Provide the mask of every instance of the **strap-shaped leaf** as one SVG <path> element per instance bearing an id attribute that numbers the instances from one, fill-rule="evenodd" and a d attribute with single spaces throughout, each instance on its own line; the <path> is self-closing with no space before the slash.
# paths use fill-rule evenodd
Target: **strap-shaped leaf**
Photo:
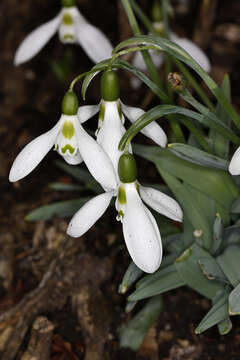
<path id="1" fill-rule="evenodd" d="M 183 281 L 190 287 L 202 295 L 212 300 L 216 295 L 218 291 L 223 289 L 223 285 L 217 281 L 213 280 L 208 280 L 206 276 L 204 276 L 199 263 L 201 259 L 205 258 L 210 260 L 213 259 L 209 253 L 196 244 L 194 244 L 191 248 L 187 249 L 175 262 L 175 267 Z"/>
<path id="2" fill-rule="evenodd" d="M 169 149 L 163 149 L 153 146 L 149 146 L 135 145 L 133 149 L 136 154 L 141 156 L 148 160 L 153 161 L 160 171 L 162 170 L 170 174 L 187 183 L 193 187 L 201 191 L 218 202 L 226 208 L 229 208 L 237 197 L 239 192 L 230 175 L 220 170 L 203 167 L 197 165 L 186 161 L 177 157 L 170 152 Z"/>
<path id="3" fill-rule="evenodd" d="M 236 287 L 240 282 L 240 260 L 239 262 L 240 256 L 240 246 L 235 245 L 232 245 L 228 246 L 224 252 L 224 253 L 217 257 L 217 261 L 219 264 L 225 275 L 233 286 Z"/>
<path id="4" fill-rule="evenodd" d="M 138 268 L 133 261 L 129 265 L 127 270 L 124 275 L 122 282 L 119 287 L 119 292 L 122 294 L 126 293 L 136 281 L 140 278 L 143 273 L 143 271 Z"/>
<path id="5" fill-rule="evenodd" d="M 229 311 L 230 315 L 239 315 L 240 313 L 240 284 L 238 284 L 232 291 L 229 296 Z"/>
<path id="6" fill-rule="evenodd" d="M 228 300 L 229 292 L 225 291 L 222 295 L 218 300 L 212 307 L 210 311 L 208 312 L 195 330 L 195 334 L 200 334 L 215 325 L 223 321 L 228 318 Z"/>
<path id="7" fill-rule="evenodd" d="M 229 162 L 206 152 L 185 144 L 174 143 L 169 145 L 169 150 L 175 154 L 177 156 L 185 160 L 196 164 L 202 166 L 212 168 L 220 169 L 224 170 L 228 170 Z"/>
<path id="8" fill-rule="evenodd" d="M 188 118 L 197 120 L 201 124 L 205 126 L 209 127 L 219 132 L 224 136 L 229 139 L 236 144 L 240 146 L 240 139 L 236 136 L 234 132 L 219 120 L 216 118 L 212 119 L 205 116 L 197 112 L 181 107 L 173 105 L 159 105 L 146 112 L 136 121 L 131 126 L 126 132 L 122 138 L 119 145 L 119 149 L 123 150 L 127 142 L 130 140 L 139 132 L 146 126 L 153 121 L 161 118 L 168 115 L 175 114 L 185 115 Z"/>
<path id="9" fill-rule="evenodd" d="M 170 55 L 185 63 L 198 73 L 198 74 L 204 81 L 211 91 L 222 105 L 232 119 L 239 128 L 240 126 L 240 120 L 239 116 L 236 111 L 233 107 L 228 101 L 221 90 L 216 83 L 201 67 L 186 51 L 175 43 L 169 40 L 162 37 L 151 35 L 139 35 L 126 40 L 120 43 L 114 50 L 115 53 L 124 48 L 130 46 L 135 46 L 144 45 L 155 46 L 157 50 L 161 50 L 166 52 Z"/>
<path id="10" fill-rule="evenodd" d="M 214 222 L 213 233 L 213 242 L 211 252 L 213 255 L 217 254 L 221 247 L 223 243 L 223 237 L 224 229 L 221 216 L 217 212 L 216 217 L 216 218 Z"/>
<path id="11" fill-rule="evenodd" d="M 160 294 L 177 288 L 185 284 L 181 278 L 173 265 L 170 266 L 151 275 L 146 276 L 137 283 L 137 287 L 136 291 L 129 296 L 129 300 L 132 301 L 140 300 L 146 298 Z"/>
<path id="12" fill-rule="evenodd" d="M 30 221 L 47 220 L 51 219 L 55 216 L 62 217 L 70 217 L 82 207 L 85 203 L 91 199 L 91 197 L 85 197 L 83 198 L 65 201 L 54 203 L 48 205 L 42 206 L 32 211 L 26 216 L 26 220 Z"/>
<path id="13" fill-rule="evenodd" d="M 120 347 L 125 348 L 131 348 L 134 352 L 138 350 L 145 336 L 149 330 L 157 320 L 162 309 L 162 300 L 161 296 L 156 296 L 148 301 L 141 311 L 140 310 L 136 316 L 130 320 L 128 324 L 124 325 L 120 328 Z"/>

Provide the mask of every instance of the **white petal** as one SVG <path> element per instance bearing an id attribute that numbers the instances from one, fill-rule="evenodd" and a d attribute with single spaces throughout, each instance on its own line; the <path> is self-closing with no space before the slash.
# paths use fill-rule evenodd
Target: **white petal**
<path id="1" fill-rule="evenodd" d="M 211 68 L 211 65 L 209 59 L 201 48 L 190 40 L 186 38 L 179 38 L 176 34 L 172 33 L 171 34 L 171 40 L 173 41 L 180 46 L 187 52 L 191 55 L 194 60 L 207 72 L 210 72 Z"/>
<path id="2" fill-rule="evenodd" d="M 18 155 L 13 164 L 10 171 L 9 180 L 12 182 L 18 181 L 28 175 L 40 162 L 50 150 L 53 146 L 56 140 L 59 131 L 61 126 L 61 121 L 58 122 L 52 129 L 38 137 L 24 147 L 22 151 Z"/>
<path id="3" fill-rule="evenodd" d="M 77 133 L 79 145 L 79 150 L 82 157 L 85 163 L 93 177 L 106 189 L 116 189 L 117 185 L 117 181 L 113 165 L 109 157 L 101 146 L 84 130 L 79 123 L 79 127 L 75 129 Z"/>
<path id="4" fill-rule="evenodd" d="M 162 52 L 153 50 L 149 50 L 149 52 L 151 56 L 153 62 L 156 67 L 159 68 L 162 64 L 164 60 L 164 56 Z M 142 71 L 146 71 L 147 69 L 145 62 L 141 53 L 142 52 L 136 52 L 136 53 L 133 60 L 133 65 Z"/>
<path id="5" fill-rule="evenodd" d="M 122 153 L 118 149 L 119 142 L 126 131 L 122 124 L 122 120 L 118 112 L 118 101 L 113 101 L 111 102 L 105 102 L 105 107 L 104 120 L 101 127 L 100 131 L 98 132 L 97 139 L 98 142 L 103 148 L 110 158 L 113 164 L 116 174 L 118 174 L 118 162 L 120 157 Z"/>
<path id="6" fill-rule="evenodd" d="M 55 18 L 48 22 L 42 25 L 29 34 L 19 46 L 15 55 L 14 62 L 15 66 L 25 62 L 29 60 L 37 54 L 45 45 L 56 32 L 61 22 L 62 12 L 60 12 Z"/>
<path id="7" fill-rule="evenodd" d="M 123 220 L 123 231 L 126 244 L 129 252 L 134 262 L 139 268 L 148 273 L 154 272 L 159 268 L 162 257 L 162 250 L 160 234 L 155 220 L 148 210 L 143 204 L 137 192 L 132 190 L 126 191 L 127 201 L 126 209 Z"/>
<path id="8" fill-rule="evenodd" d="M 175 220 L 176 221 L 182 222 L 183 218 L 183 213 L 181 208 L 177 202 L 172 198 L 165 194 L 155 189 L 148 187 L 144 187 L 140 185 L 139 187 L 140 189 L 140 195 L 144 202 L 152 208 L 159 213 L 164 215 L 171 219 Z"/>
<path id="9" fill-rule="evenodd" d="M 167 143 L 167 137 L 165 133 L 161 127 L 160 127 L 156 121 L 153 121 L 141 130 L 142 133 L 146 136 L 152 140 L 157 144 L 162 147 L 165 147 Z M 129 120 L 133 123 L 141 116 L 145 113 L 142 109 L 125 105 L 121 103 L 123 112 Z"/>
<path id="10" fill-rule="evenodd" d="M 102 31 L 97 28 L 89 23 L 80 15 L 76 20 L 76 27 L 77 31 L 76 32 L 77 40 L 91 60 L 95 63 L 97 63 L 101 61 L 111 57 L 111 55 L 113 48 L 110 42 Z"/>
<path id="11" fill-rule="evenodd" d="M 238 147 L 238 148 L 235 152 L 230 162 L 229 168 L 229 172 L 233 175 L 240 175 L 240 147 Z"/>
<path id="12" fill-rule="evenodd" d="M 68 164 L 72 165 L 76 165 L 80 164 L 83 160 L 80 154 L 79 153 L 78 151 L 77 154 L 73 156 L 69 155 L 67 155 L 63 156 L 64 159 Z"/>
<path id="13" fill-rule="evenodd" d="M 100 104 L 96 105 L 92 105 L 80 106 L 78 109 L 78 116 L 80 123 L 84 123 L 85 122 L 89 119 L 95 115 L 96 115 L 100 108 Z"/>
<path id="14" fill-rule="evenodd" d="M 112 192 L 108 192 L 97 196 L 92 199 L 82 206 L 82 207 L 73 217 L 69 225 L 67 230 L 67 234 L 73 237 L 80 237 L 89 230 L 104 213 L 109 205 L 112 198 L 113 194 Z"/>

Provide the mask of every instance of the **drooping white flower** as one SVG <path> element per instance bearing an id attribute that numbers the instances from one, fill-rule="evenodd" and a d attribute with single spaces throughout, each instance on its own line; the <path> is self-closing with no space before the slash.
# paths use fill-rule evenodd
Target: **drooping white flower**
<path id="1" fill-rule="evenodd" d="M 229 172 L 233 175 L 240 175 L 240 147 L 238 147 L 233 156 L 230 162 L 229 167 Z"/>
<path id="2" fill-rule="evenodd" d="M 111 57 L 111 53 L 113 48 L 110 42 L 101 30 L 90 24 L 81 14 L 75 4 L 75 0 L 62 0 L 63 7 L 58 15 L 53 19 L 37 28 L 26 37 L 17 50 L 14 60 L 14 64 L 18 65 L 27 61 L 34 57 L 46 44 L 53 36 L 58 31 L 60 41 L 65 44 L 70 43 L 79 43 L 91 60 L 95 63 L 99 62 L 107 58 Z"/>
<path id="3" fill-rule="evenodd" d="M 60 119 L 52 129 L 38 137 L 24 147 L 15 160 L 10 171 L 9 180 L 12 182 L 18 181 L 28 175 L 40 162 L 53 146 L 64 159 L 67 163 L 74 165 L 78 164 L 84 161 L 89 170 L 95 179 L 106 189 L 110 189 L 116 186 L 117 182 L 115 172 L 111 160 L 100 145 L 85 131 L 80 123 L 77 115 L 78 103 L 76 96 L 73 92 L 67 92 L 63 100 L 63 113 Z"/>
<path id="4" fill-rule="evenodd" d="M 211 68 L 211 64 L 207 56 L 201 48 L 192 41 L 187 38 L 183 38 L 179 37 L 176 33 L 170 31 L 170 40 L 172 41 L 181 47 L 192 56 L 192 57 L 206 72 L 210 72 Z M 160 68 L 164 62 L 164 52 L 156 50 L 149 50 L 153 62 L 157 68 Z M 142 71 L 146 71 L 147 69 L 146 65 L 142 56 L 141 52 L 137 52 L 134 57 L 133 61 L 133 65 Z M 132 87 L 138 89 L 141 83 L 138 78 L 132 78 L 131 81 Z M 163 27 L 162 22 L 157 22 L 152 24 L 159 33 L 163 32 Z"/>
<path id="5" fill-rule="evenodd" d="M 99 105 L 85 106 L 81 106 L 78 111 L 79 119 L 81 123 L 85 122 L 99 111 L 99 116 L 98 127 L 96 134 L 97 141 L 104 149 L 111 159 L 117 174 L 117 172 L 119 159 L 122 153 L 118 148 L 119 143 L 126 130 L 124 126 L 125 120 L 124 115 L 133 123 L 141 116 L 145 113 L 142 109 L 125 105 L 119 100 L 119 87 L 118 78 L 116 72 L 107 70 L 109 71 L 104 72 L 101 79 L 101 89 L 102 99 Z M 156 121 L 153 121 L 143 129 L 141 132 L 161 147 L 165 147 L 167 143 L 167 136 L 163 130 Z M 128 149 L 131 153 L 131 148 Z"/>
<path id="6" fill-rule="evenodd" d="M 117 217 L 122 223 L 125 242 L 130 255 L 137 266 L 144 271 L 148 273 L 154 272 L 159 268 L 162 258 L 162 246 L 160 233 L 155 219 L 147 207 L 143 204 L 142 200 L 148 205 L 158 212 L 176 221 L 182 221 L 183 214 L 181 208 L 175 200 L 157 190 L 148 187 L 144 187 L 139 184 L 136 179 L 136 167 L 134 157 L 130 154 L 123 154 L 119 161 L 119 172 L 120 182 L 118 186 L 109 191 L 95 197 L 85 204 L 73 217 L 68 227 L 67 232 L 71 237 L 79 237 L 86 233 L 104 213 L 108 207 L 112 198 L 116 196 L 116 201 L 115 205 L 118 213 Z"/>

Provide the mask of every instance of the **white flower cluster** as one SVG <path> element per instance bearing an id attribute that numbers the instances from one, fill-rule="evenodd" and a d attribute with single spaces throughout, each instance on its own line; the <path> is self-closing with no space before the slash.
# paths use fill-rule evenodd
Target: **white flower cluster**
<path id="1" fill-rule="evenodd" d="M 124 238 L 129 252 L 133 260 L 139 268 L 146 272 L 151 273 L 157 270 L 161 262 L 162 256 L 162 248 L 160 232 L 155 219 L 143 202 L 144 202 L 156 211 L 176 221 L 182 221 L 182 210 L 175 200 L 163 193 L 152 188 L 141 186 L 137 180 L 136 164 L 132 154 L 131 144 L 124 153 L 118 149 L 119 142 L 126 130 L 124 126 L 125 116 L 132 122 L 136 121 L 145 112 L 141 109 L 124 105 L 119 98 L 119 84 L 116 72 L 112 70 L 108 70 L 103 73 L 101 80 L 101 87 L 102 99 L 99 105 L 84 106 L 78 107 L 78 100 L 76 94 L 71 90 L 67 92 L 63 99 L 62 106 L 62 115 L 56 125 L 49 131 L 30 142 L 20 153 L 15 160 L 10 171 L 9 179 L 13 182 L 22 179 L 33 170 L 53 147 L 69 164 L 76 165 L 84 161 L 92 176 L 100 183 L 104 190 L 103 194 L 97 196 L 88 202 L 75 214 L 68 227 L 67 233 L 74 237 L 81 237 L 103 214 L 109 205 L 112 198 L 116 197 L 117 220 L 122 221 Z M 167 143 L 167 138 L 164 132 L 157 122 L 152 122 L 142 130 L 144 134 L 160 146 L 165 147 Z M 99 112 L 98 127 L 96 131 L 96 140 L 85 131 L 82 124 Z"/>

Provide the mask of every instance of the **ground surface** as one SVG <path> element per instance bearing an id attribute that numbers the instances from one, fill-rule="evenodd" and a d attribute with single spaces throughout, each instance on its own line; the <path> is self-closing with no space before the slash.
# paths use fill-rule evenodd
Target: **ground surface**
<path id="1" fill-rule="evenodd" d="M 240 321 L 234 318 L 234 328 L 229 335 L 221 338 L 215 328 L 200 336 L 194 336 L 194 329 L 208 309 L 209 303 L 198 295 L 184 288 L 164 296 L 164 309 L 156 326 L 152 328 L 137 354 L 125 349 L 119 349 L 118 338 L 118 327 L 131 316 L 124 313 L 125 298 L 116 291 L 129 262 L 129 258 L 123 242 L 120 226 L 114 220 L 115 215 L 109 210 L 103 220 L 99 223 L 80 240 L 70 240 L 65 234 L 68 219 L 56 218 L 50 221 L 30 223 L 23 219 L 30 211 L 38 206 L 75 197 L 75 193 L 53 191 L 48 188 L 48 183 L 55 181 L 70 183 L 75 181 L 54 166 L 56 155 L 53 151 L 30 176 L 17 184 L 9 184 L 7 178 L 10 165 L 21 148 L 32 139 L 52 126 L 59 117 L 61 100 L 68 83 L 78 73 L 88 70 L 92 65 L 79 47 L 73 47 L 66 49 L 55 37 L 37 57 L 25 65 L 15 68 L 12 64 L 15 49 L 30 30 L 54 16 L 59 8 L 57 1 L 26 0 L 21 2 L 14 0 L 1 0 L 0 7 L 1 50 L 0 55 L 0 192 L 1 196 L 0 217 L 0 269 L 1 283 L 0 312 L 5 315 L 0 316 L 0 351 L 2 359 L 31 359 L 31 354 L 25 352 L 28 345 L 32 325 L 40 314 L 47 317 L 50 322 L 44 327 L 50 340 L 51 359 L 92 359 L 152 359 L 179 360 L 183 359 L 238 360 L 240 353 Z M 233 100 L 237 108 L 240 104 L 239 73 L 240 57 L 239 47 L 240 39 L 240 5 L 238 0 L 220 1 L 211 0 L 207 15 L 199 18 L 200 3 L 208 3 L 208 1 L 190 1 L 190 8 L 184 16 L 178 9 L 174 27 L 180 34 L 192 37 L 208 52 L 213 64 L 212 75 L 220 84 L 225 72 L 230 72 L 233 85 Z M 79 0 L 78 4 L 85 16 L 108 34 L 114 44 L 131 34 L 119 2 L 107 0 L 95 1 Z M 129 79 L 123 74 L 121 78 L 122 98 L 131 105 L 150 105 L 155 102 L 144 87 L 139 92 L 129 91 Z M 73 65 L 62 83 L 53 70 L 65 55 Z M 158 181 L 154 168 L 146 163 L 140 173 L 153 181 Z M 97 81 L 88 94 L 88 103 L 96 103 L 99 99 Z M 148 10 L 148 0 L 138 1 Z M 104 22 L 98 14 L 103 14 Z"/>

